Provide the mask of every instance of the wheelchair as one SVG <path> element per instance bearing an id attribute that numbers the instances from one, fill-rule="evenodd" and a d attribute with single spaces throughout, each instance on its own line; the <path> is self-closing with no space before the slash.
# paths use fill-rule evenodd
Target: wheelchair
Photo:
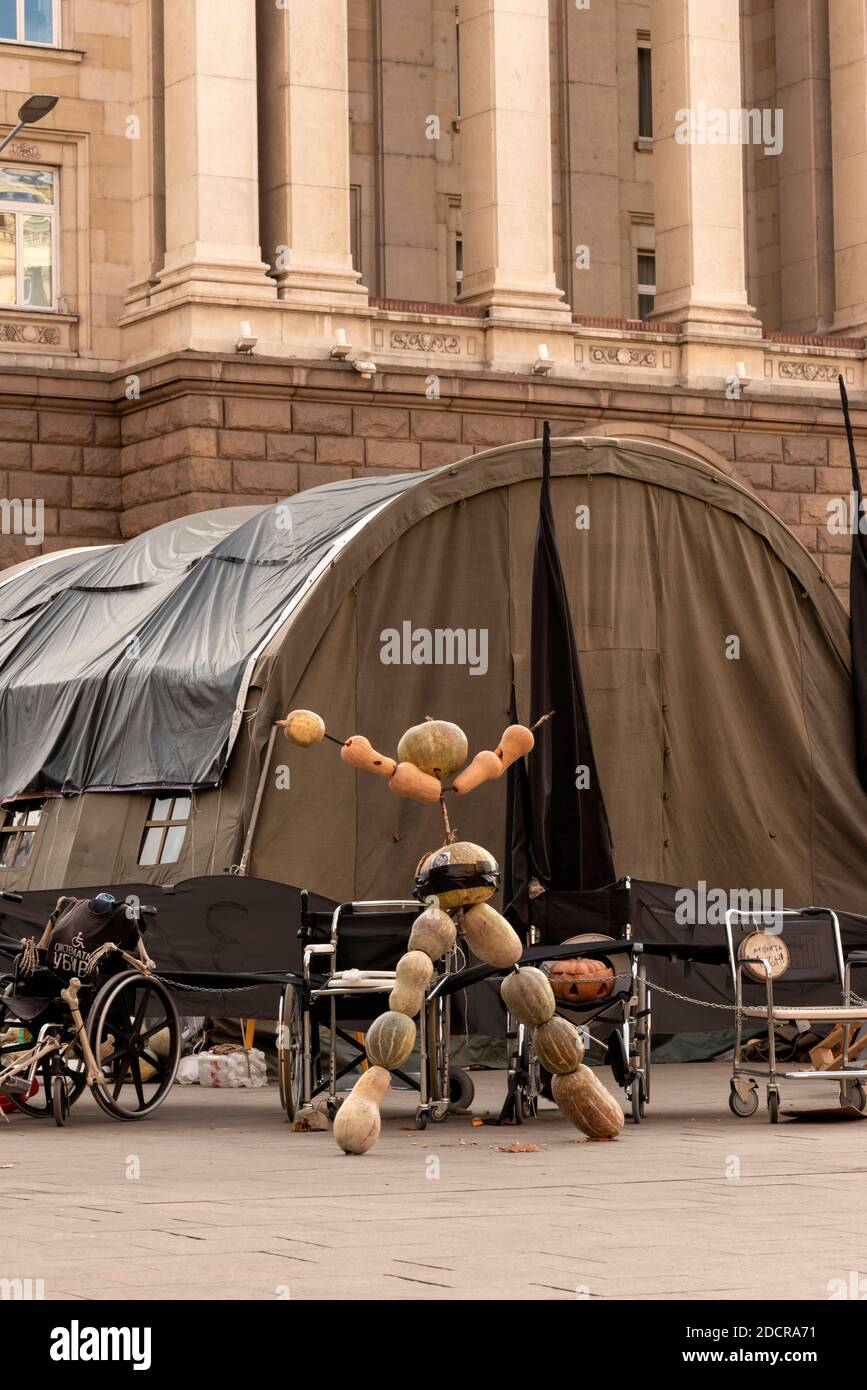
<path id="1" fill-rule="evenodd" d="M 522 955 L 520 965 L 535 965 L 544 971 L 558 961 L 579 959 L 598 960 L 611 969 L 614 977 L 611 992 L 599 999 L 574 1002 L 558 996 L 556 1012 L 573 1023 L 582 1033 L 586 1045 L 591 1039 L 601 1044 L 617 1084 L 623 1088 L 633 1122 L 643 1121 L 650 1098 L 651 1046 L 651 996 L 641 944 L 626 938 L 619 940 L 593 933 L 556 945 L 531 944 Z M 540 1064 L 533 1045 L 533 1029 L 506 1013 L 507 1065 L 507 1093 L 500 1119 L 520 1124 L 537 1116 L 539 1096 L 552 1100 L 551 1077 Z M 599 1028 L 600 1037 L 591 1030 Z"/>
<path id="2" fill-rule="evenodd" d="M 157 912 L 132 898 L 121 904 L 102 894 L 116 918 L 122 914 L 139 945 L 137 958 L 109 939 L 91 953 L 83 939 L 74 936 L 69 944 L 72 957 L 53 949 L 52 931 L 61 917 L 53 913 L 40 942 L 24 941 L 10 974 L 0 977 L 0 1097 L 22 1113 L 63 1126 L 86 1087 L 104 1113 L 117 1120 L 136 1120 L 158 1109 L 174 1084 L 182 1047 L 181 1026 L 171 993 L 154 976 L 142 939 L 142 919 Z M 64 967 L 73 957 L 77 966 L 92 966 L 77 973 Z M 4 892 L 1 896 L 20 903 L 21 896 Z"/>
<path id="3" fill-rule="evenodd" d="M 396 983 L 395 969 L 387 964 L 404 954 L 413 923 L 425 905 L 415 900 L 388 900 L 343 903 L 332 912 L 309 910 L 307 893 L 302 891 L 302 973 L 287 982 L 280 1002 L 278 1020 L 278 1075 L 281 1103 L 290 1121 L 324 1095 L 326 1113 L 333 1120 L 342 1101 L 338 1093 L 338 1082 L 366 1061 L 363 1031 L 388 1006 L 387 997 Z M 417 1129 L 446 1120 L 450 1109 L 469 1108 L 475 1091 L 468 1073 L 449 1064 L 450 1007 L 441 999 L 429 999 L 418 1015 L 419 1074 L 395 1068 L 393 1076 L 419 1094 L 415 1118 Z M 454 970 L 454 950 L 447 956 L 440 980 Z M 345 1062 L 338 1057 L 338 1042 L 349 1052 Z"/>

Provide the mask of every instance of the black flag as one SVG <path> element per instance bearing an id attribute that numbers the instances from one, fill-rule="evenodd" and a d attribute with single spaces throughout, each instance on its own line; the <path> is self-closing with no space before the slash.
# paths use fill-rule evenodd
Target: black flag
<path id="1" fill-rule="evenodd" d="M 863 499 L 847 396 L 842 374 L 838 379 L 849 451 L 852 479 L 852 500 L 857 508 L 857 516 L 849 521 L 854 523 L 851 551 L 850 572 L 850 630 L 856 755 L 858 776 L 863 788 L 867 791 L 867 540 L 861 531 L 861 520 L 863 513 Z"/>
<path id="2" fill-rule="evenodd" d="M 611 835 L 593 752 L 589 723 L 568 599 L 557 543 L 550 491 L 550 426 L 544 423 L 541 490 L 533 569 L 530 651 L 531 724 L 553 710 L 553 717 L 536 731 L 536 746 L 525 765 L 521 760 L 510 769 L 506 891 L 505 900 L 513 903 L 513 917 L 526 926 L 528 882 L 534 876 L 547 892 L 593 890 L 615 881 Z"/>

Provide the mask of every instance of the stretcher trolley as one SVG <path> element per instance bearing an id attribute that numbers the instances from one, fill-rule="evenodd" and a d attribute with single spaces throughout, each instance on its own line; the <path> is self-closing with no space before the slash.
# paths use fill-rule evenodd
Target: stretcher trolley
<path id="1" fill-rule="evenodd" d="M 780 1119 L 780 1081 L 824 1080 L 838 1085 L 840 1104 L 862 1111 L 867 1107 L 867 1069 L 853 1064 L 848 1053 L 856 1035 L 867 1025 L 867 1004 L 851 991 L 851 968 L 867 966 L 867 950 L 854 950 L 844 954 L 839 917 L 833 909 L 812 907 L 769 912 L 728 910 L 725 925 L 736 1012 L 733 1069 L 729 1101 L 731 1112 L 740 1117 L 752 1116 L 759 1107 L 758 1081 L 765 1079 L 768 1116 L 772 1124 Z M 784 1070 L 778 1066 L 776 1052 L 777 1030 L 791 1024 L 804 1031 L 817 1024 L 829 1024 L 840 1029 L 842 1052 L 840 1065 L 824 1070 L 808 1064 Z M 744 1060 L 743 1023 L 760 1020 L 767 1028 L 767 1062 L 760 1066 Z M 837 997 L 825 1003 L 804 1002 L 805 987 L 823 984 Z"/>
<path id="2" fill-rule="evenodd" d="M 330 911 L 312 911 L 302 893 L 302 971 L 285 986 L 280 1005 L 278 1032 L 278 1066 L 281 1100 L 290 1120 L 323 1095 L 328 1116 L 333 1119 L 341 1103 L 337 1082 L 365 1062 L 364 1030 L 388 1005 L 388 996 L 397 981 L 393 963 L 405 952 L 411 927 L 424 905 L 415 900 L 386 900 L 342 903 Z M 392 1074 L 419 1095 L 415 1121 L 419 1130 L 446 1118 L 450 1108 L 467 1108 L 474 1092 L 469 1074 L 449 1064 L 449 1011 L 435 1002 L 421 1009 L 418 1019 L 418 1074 L 398 1068 Z M 445 959 L 443 980 L 455 969 L 455 951 Z M 344 1060 L 339 1057 L 339 1044 L 343 1044 Z"/>

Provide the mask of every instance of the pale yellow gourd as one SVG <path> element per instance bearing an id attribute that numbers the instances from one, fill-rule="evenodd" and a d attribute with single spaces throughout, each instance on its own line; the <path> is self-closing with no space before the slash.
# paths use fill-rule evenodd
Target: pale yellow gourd
<path id="1" fill-rule="evenodd" d="M 470 792 L 486 781 L 495 780 L 500 777 L 504 769 L 503 764 L 497 754 L 490 750 L 483 750 L 476 754 L 472 761 L 455 779 L 453 785 L 454 791 L 461 795 Z"/>
<path id="2" fill-rule="evenodd" d="M 308 747 L 322 741 L 325 735 L 326 729 L 325 723 L 319 715 L 312 711 L 300 709 L 291 711 L 285 719 L 276 721 L 287 739 L 294 744 L 301 747 Z"/>
<path id="3" fill-rule="evenodd" d="M 442 794 L 441 783 L 433 776 L 419 770 L 414 764 L 405 761 L 399 763 L 388 783 L 390 791 L 400 796 L 422 802 L 431 803 L 438 802 Z"/>
<path id="4" fill-rule="evenodd" d="M 436 907 L 429 907 L 416 918 L 411 930 L 408 946 L 409 952 L 423 952 L 433 961 L 439 960 L 453 948 L 456 940 L 456 926 L 447 913 Z"/>
<path id="5" fill-rule="evenodd" d="M 473 953 L 480 961 L 500 968 L 514 966 L 522 955 L 523 947 L 520 938 L 505 918 L 486 902 L 469 907 L 463 915 L 462 927 L 465 938 Z"/>
<path id="6" fill-rule="evenodd" d="M 624 1127 L 624 1114 L 621 1107 L 587 1066 L 581 1065 L 576 1070 L 567 1074 L 552 1076 L 552 1094 L 563 1115 L 593 1140 L 616 1139 Z"/>
<path id="7" fill-rule="evenodd" d="M 346 763 L 359 769 L 368 771 L 381 776 L 391 777 L 394 773 L 397 765 L 394 759 L 386 757 L 375 750 L 366 737 L 359 735 L 354 735 L 345 741 L 340 750 L 340 757 Z"/>

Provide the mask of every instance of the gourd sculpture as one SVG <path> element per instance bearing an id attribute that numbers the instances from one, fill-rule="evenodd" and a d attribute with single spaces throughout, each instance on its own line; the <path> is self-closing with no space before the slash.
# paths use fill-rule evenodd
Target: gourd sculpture
<path id="1" fill-rule="evenodd" d="M 279 722 L 289 740 L 305 748 L 326 738 L 340 745 L 340 759 L 357 770 L 386 778 L 391 794 L 441 806 L 446 843 L 422 859 L 416 877 L 436 885 L 412 927 L 407 951 L 398 962 L 388 1009 L 369 1026 L 364 1043 L 370 1065 L 361 1075 L 334 1120 L 334 1138 L 346 1154 L 364 1154 L 375 1144 L 380 1132 L 380 1105 L 390 1082 L 390 1072 L 406 1063 L 416 1044 L 416 1019 L 423 1008 L 435 966 L 462 938 L 481 962 L 511 971 L 500 988 L 505 1005 L 516 1018 L 534 1028 L 539 1058 L 554 1077 L 554 1095 L 563 1114 L 592 1138 L 614 1138 L 624 1123 L 621 1109 L 582 1062 L 583 1048 L 575 1026 L 556 1015 L 556 997 L 546 974 L 534 967 L 518 967 L 523 945 L 510 923 L 488 903 L 496 891 L 499 871 L 494 855 L 479 845 L 458 839 L 449 822 L 444 793 L 463 796 L 500 777 L 515 761 L 531 752 L 535 743 L 534 730 L 518 724 L 506 728 L 495 750 L 482 750 L 467 764 L 469 750 L 466 735 L 456 724 L 429 716 L 403 733 L 394 757 L 379 753 L 362 734 L 341 741 L 326 732 L 323 720 L 312 712 L 296 710 Z"/>

